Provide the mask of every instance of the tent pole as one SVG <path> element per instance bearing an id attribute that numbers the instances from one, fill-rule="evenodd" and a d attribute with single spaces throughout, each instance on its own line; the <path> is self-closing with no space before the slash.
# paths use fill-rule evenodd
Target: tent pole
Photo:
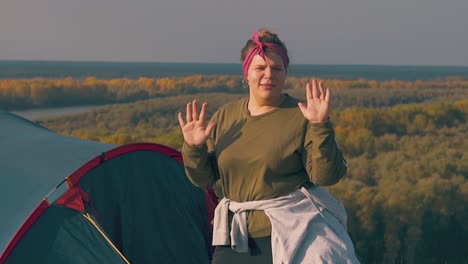
<path id="1" fill-rule="evenodd" d="M 131 264 L 112 242 L 107 236 L 101 229 L 91 216 L 86 212 L 84 212 L 83 215 L 100 233 L 106 240 L 111 246 L 121 257 L 127 264 Z"/>

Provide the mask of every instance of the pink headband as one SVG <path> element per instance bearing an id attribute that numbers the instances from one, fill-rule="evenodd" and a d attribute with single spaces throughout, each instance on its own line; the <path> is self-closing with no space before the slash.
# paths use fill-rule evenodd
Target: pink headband
<path id="1" fill-rule="evenodd" d="M 276 44 L 272 43 L 262 43 L 260 40 L 257 32 L 253 32 L 253 37 L 252 39 L 257 46 L 250 50 L 245 59 L 243 62 L 243 73 L 246 78 L 248 74 L 248 69 L 252 61 L 253 57 L 257 54 L 259 54 L 264 60 L 265 58 L 264 51 L 264 47 L 270 48 L 271 49 L 277 52 L 281 57 L 283 61 L 286 70 L 289 63 L 289 62 L 288 58 L 286 54 L 286 50 L 282 47 Z"/>

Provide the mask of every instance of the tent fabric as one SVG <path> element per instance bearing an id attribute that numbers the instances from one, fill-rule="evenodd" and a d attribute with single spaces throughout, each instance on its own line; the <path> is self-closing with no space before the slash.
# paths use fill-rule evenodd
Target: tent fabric
<path id="1" fill-rule="evenodd" d="M 0 221 L 0 248 L 4 248 L 0 263 L 126 263 L 113 246 L 131 263 L 209 263 L 210 249 L 210 230 L 208 222 L 207 204 L 211 207 L 214 203 L 207 194 L 190 183 L 185 174 L 180 153 L 166 146 L 147 143 L 133 144 L 117 147 L 101 143 L 62 136 L 10 113 L 0 112 L 0 165 L 0 182 L 3 216 Z M 47 200 L 42 200 L 56 185 L 60 185 Z M 85 215 L 91 216 L 95 226 Z"/>
<path id="2" fill-rule="evenodd" d="M 118 255 L 93 226 L 83 217 L 75 211 L 64 207 L 56 206 L 52 205 L 35 223 L 22 238 L 8 257 L 5 263 L 107 263 L 125 263 L 122 258 Z"/>
<path id="3" fill-rule="evenodd" d="M 0 199 L 1 203 L 0 234 L 0 250 L 4 249 L 17 230 L 39 204 L 43 198 L 67 176 L 85 163 L 99 154 L 116 147 L 112 145 L 69 137 L 59 135 L 35 123 L 8 112 L 0 111 Z"/>

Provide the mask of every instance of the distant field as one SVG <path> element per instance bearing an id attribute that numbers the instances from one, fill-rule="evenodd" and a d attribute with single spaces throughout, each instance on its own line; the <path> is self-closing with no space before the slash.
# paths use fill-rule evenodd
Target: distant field
<path id="1" fill-rule="evenodd" d="M 75 106 L 71 107 L 49 108 L 30 109 L 26 110 L 11 111 L 11 112 L 23 117 L 27 119 L 33 120 L 50 117 L 54 117 L 66 115 L 77 114 L 84 113 L 95 109 L 101 106 Z"/>

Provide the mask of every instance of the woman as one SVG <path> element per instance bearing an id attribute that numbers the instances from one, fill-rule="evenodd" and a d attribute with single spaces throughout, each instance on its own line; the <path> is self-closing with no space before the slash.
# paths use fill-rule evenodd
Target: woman
<path id="1" fill-rule="evenodd" d="M 186 121 L 180 112 L 178 118 L 185 141 L 182 150 L 187 175 L 194 184 L 202 188 L 220 186 L 222 199 L 215 211 L 213 244 L 216 248 L 213 258 L 214 263 L 357 263 L 352 243 L 346 231 L 346 213 L 340 203 L 320 187 L 335 184 L 346 174 L 347 164 L 335 139 L 334 131 L 328 117 L 330 97 L 330 89 L 324 89 L 322 81 L 313 80 L 306 85 L 307 102 L 303 103 L 283 93 L 289 62 L 286 47 L 274 32 L 262 30 L 249 39 L 240 54 L 243 64 L 244 82 L 249 86 L 249 96 L 220 108 L 209 123 L 205 124 L 207 103 L 203 104 L 199 112 L 196 100 L 186 105 Z"/>

